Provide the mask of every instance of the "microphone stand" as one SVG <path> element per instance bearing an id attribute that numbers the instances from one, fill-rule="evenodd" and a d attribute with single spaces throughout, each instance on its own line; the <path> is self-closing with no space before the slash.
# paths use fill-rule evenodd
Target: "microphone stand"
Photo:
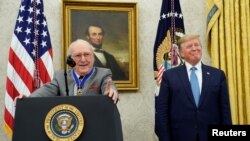
<path id="1" fill-rule="evenodd" d="M 64 74 L 65 80 L 66 92 L 66 96 L 69 96 L 68 81 L 67 80 L 67 63 L 65 63 L 64 66 Z"/>

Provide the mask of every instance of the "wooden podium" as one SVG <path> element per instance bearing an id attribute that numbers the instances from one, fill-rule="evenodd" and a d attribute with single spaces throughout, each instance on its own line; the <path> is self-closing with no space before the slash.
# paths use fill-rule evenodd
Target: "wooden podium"
<path id="1" fill-rule="evenodd" d="M 12 141 L 45 141 L 56 140 L 59 138 L 64 141 L 68 140 L 87 141 L 123 141 L 122 129 L 119 111 L 118 111 L 117 107 L 109 97 L 105 96 L 70 96 L 68 97 L 50 97 L 28 98 L 17 100 L 15 118 L 14 126 L 13 135 Z M 59 119 L 60 118 L 66 115 L 71 115 L 73 116 L 68 116 L 70 120 L 72 125 L 62 126 L 64 122 L 59 123 Z M 72 136 L 71 132 L 75 133 Z M 74 140 L 73 138 L 77 136 Z M 82 126 L 82 130 L 80 129 Z"/>

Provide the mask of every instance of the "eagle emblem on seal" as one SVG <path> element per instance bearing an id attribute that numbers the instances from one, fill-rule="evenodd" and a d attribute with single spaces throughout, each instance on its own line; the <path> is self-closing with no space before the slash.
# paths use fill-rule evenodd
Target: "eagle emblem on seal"
<path id="1" fill-rule="evenodd" d="M 56 118 L 58 127 L 58 131 L 62 134 L 66 134 L 70 133 L 73 128 L 74 128 L 74 124 L 72 124 L 72 121 L 73 117 L 68 114 L 62 114 L 60 115 Z"/>

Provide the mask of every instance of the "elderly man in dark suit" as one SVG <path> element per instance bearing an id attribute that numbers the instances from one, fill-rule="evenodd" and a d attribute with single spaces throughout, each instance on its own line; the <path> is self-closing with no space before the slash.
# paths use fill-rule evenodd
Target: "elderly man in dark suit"
<path id="1" fill-rule="evenodd" d="M 71 63 L 72 69 L 67 71 L 67 79 L 69 91 L 69 96 L 78 95 L 108 95 L 116 104 L 118 97 L 117 89 L 112 80 L 112 74 L 109 69 L 103 68 L 94 67 L 94 56 L 93 49 L 92 45 L 87 42 L 88 41 L 78 39 L 72 43 L 69 47 L 68 52 L 68 59 L 71 59 Z M 45 84 L 30 95 L 29 97 L 34 97 L 55 96 L 66 96 L 67 94 L 66 89 L 65 91 L 66 86 L 64 74 L 64 70 L 60 70 L 56 72 L 51 82 Z M 17 98 L 22 98 L 22 95 Z"/>
<path id="2" fill-rule="evenodd" d="M 203 64 L 201 61 L 202 53 L 202 49 L 198 35 L 186 35 L 178 41 L 180 49 L 180 54 L 186 63 L 184 65 L 174 68 L 165 71 L 162 78 L 161 86 L 159 96 L 159 107 L 158 111 L 160 122 L 160 128 L 159 141 L 208 141 L 208 125 L 219 125 L 232 124 L 228 91 L 226 78 L 223 71 Z"/>

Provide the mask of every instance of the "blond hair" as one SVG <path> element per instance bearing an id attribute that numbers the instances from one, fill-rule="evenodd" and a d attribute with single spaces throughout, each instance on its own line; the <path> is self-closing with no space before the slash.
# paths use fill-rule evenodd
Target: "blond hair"
<path id="1" fill-rule="evenodd" d="M 201 44 L 199 39 L 200 35 L 185 35 L 179 39 L 177 43 L 177 44 L 179 48 L 180 49 L 181 49 L 181 45 L 186 42 L 193 39 L 198 39 L 200 44 Z"/>

